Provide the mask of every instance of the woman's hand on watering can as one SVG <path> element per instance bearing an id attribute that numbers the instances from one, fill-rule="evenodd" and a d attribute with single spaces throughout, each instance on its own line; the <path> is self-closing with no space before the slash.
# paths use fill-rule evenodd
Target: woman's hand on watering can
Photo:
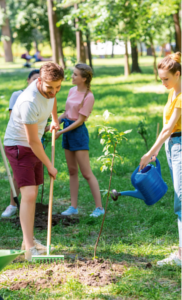
<path id="1" fill-rule="evenodd" d="M 150 162 L 152 162 L 156 161 L 156 159 L 157 155 L 153 154 L 155 155 L 152 155 Z"/>
<path id="2" fill-rule="evenodd" d="M 148 153 L 146 154 L 142 157 L 139 166 L 140 164 L 139 171 L 146 167 L 146 165 L 150 162 L 156 161 L 156 156 L 154 155 L 152 155 L 152 158 Z"/>
<path id="3" fill-rule="evenodd" d="M 151 155 L 145 154 L 141 159 L 139 165 L 140 165 L 139 170 L 139 171 L 143 169 L 144 167 L 145 169 L 145 167 L 151 160 Z"/>

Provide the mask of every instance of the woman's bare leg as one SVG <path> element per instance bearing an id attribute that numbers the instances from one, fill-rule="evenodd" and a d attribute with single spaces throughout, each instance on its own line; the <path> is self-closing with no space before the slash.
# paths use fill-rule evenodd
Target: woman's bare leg
<path id="1" fill-rule="evenodd" d="M 76 158 L 77 161 L 80 168 L 81 172 L 83 176 L 87 181 L 90 187 L 93 197 L 94 198 L 96 207 L 98 207 L 102 208 L 101 196 L 98 182 L 96 178 L 92 172 L 90 165 L 89 157 L 89 153 L 88 150 L 80 150 L 75 152 Z"/>
<path id="2" fill-rule="evenodd" d="M 72 205 L 75 209 L 77 208 L 78 190 L 79 186 L 78 175 L 78 167 L 75 154 L 75 151 L 72 151 L 65 149 L 65 155 L 69 172 L 70 178 L 70 189 L 71 203 L 71 207 Z"/>

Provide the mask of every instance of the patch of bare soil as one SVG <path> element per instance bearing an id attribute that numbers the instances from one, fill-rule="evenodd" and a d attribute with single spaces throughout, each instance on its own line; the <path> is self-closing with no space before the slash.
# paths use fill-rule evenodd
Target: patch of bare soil
<path id="1" fill-rule="evenodd" d="M 38 203 L 36 204 L 35 221 L 34 226 L 39 229 L 42 230 L 47 229 L 48 217 L 48 205 L 40 204 L 42 203 Z M 62 216 L 61 214 L 53 214 L 52 217 L 52 227 L 55 226 L 61 222 L 63 226 L 68 226 L 73 225 L 79 223 L 79 218 L 77 217 Z M 16 218 L 2 219 L 2 222 L 7 222 L 7 221 L 11 222 L 17 227 L 21 226 L 20 225 L 20 221 L 18 215 Z"/>
<path id="2" fill-rule="evenodd" d="M 12 270 L 7 270 L 0 275 L 0 288 L 1 284 L 6 285 L 6 283 L 11 290 L 19 290 L 26 287 L 30 288 L 34 288 L 38 290 L 51 287 L 58 286 L 65 283 L 70 278 L 74 278 L 79 281 L 79 282 L 88 286 L 103 286 L 107 285 L 111 283 L 115 283 L 119 278 L 121 278 L 127 264 L 126 262 L 116 263 L 114 264 L 109 261 L 105 260 L 98 259 L 98 260 L 77 261 L 73 263 L 51 264 L 42 264 L 38 267 L 34 265 L 30 265 L 28 269 L 24 267 L 22 269 Z"/>

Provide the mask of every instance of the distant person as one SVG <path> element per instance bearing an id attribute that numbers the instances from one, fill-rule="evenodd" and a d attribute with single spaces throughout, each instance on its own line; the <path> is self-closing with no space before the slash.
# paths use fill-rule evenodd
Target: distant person
<path id="1" fill-rule="evenodd" d="M 182 190 L 182 155 L 181 132 L 182 121 L 181 117 L 182 111 L 181 112 L 182 105 L 181 82 L 181 54 L 182 53 L 178 52 L 173 54 L 169 55 L 161 60 L 158 64 L 158 74 L 161 79 L 164 86 L 170 91 L 167 103 L 164 109 L 163 116 L 163 128 L 161 132 L 156 141 L 150 150 L 141 158 L 139 171 L 145 167 L 151 160 L 155 160 L 155 158 L 158 154 L 164 142 L 165 142 L 165 146 L 166 154 L 174 187 L 174 211 L 178 218 L 179 246 L 178 253 L 173 253 L 167 258 L 157 262 L 158 265 L 161 266 L 174 263 L 177 265 L 181 266 L 182 252 L 182 229 L 181 212 Z"/>
<path id="2" fill-rule="evenodd" d="M 89 158 L 89 138 L 88 131 L 85 124 L 93 108 L 94 102 L 94 96 L 90 89 L 90 85 L 93 75 L 92 70 L 87 64 L 80 63 L 75 66 L 72 77 L 72 82 L 75 86 L 70 89 L 66 103 L 66 110 L 59 118 L 60 123 L 64 122 L 64 129 L 56 133 L 56 138 L 63 134 L 62 145 L 65 150 L 65 155 L 70 177 L 70 183 L 71 205 L 66 211 L 62 212 L 62 215 L 69 215 L 78 214 L 77 203 L 79 183 L 78 180 L 78 165 L 83 176 L 87 181 L 91 190 L 95 202 L 96 208 L 90 216 L 97 217 L 104 214 L 104 210 L 102 206 L 99 186 L 98 182 L 91 169 Z"/>
<path id="3" fill-rule="evenodd" d="M 10 196 L 10 204 L 5 210 L 2 214 L 1 217 L 3 218 L 7 218 L 13 216 L 17 211 L 17 207 L 13 197 L 12 189 L 11 191 Z M 14 106 L 19 96 L 22 94 L 23 90 L 20 90 L 13 93 L 10 99 L 9 106 L 9 114 L 11 117 L 11 113 Z M 29 85 L 35 80 L 39 77 L 39 69 L 34 69 L 36 70 L 33 70 L 29 73 L 27 81 L 28 85 Z M 15 188 L 17 195 L 18 196 L 20 192 L 20 190 L 19 190 L 15 179 L 13 175 L 13 180 Z"/>
<path id="4" fill-rule="evenodd" d="M 26 67 L 30 68 L 31 66 L 30 60 L 34 57 L 30 55 L 29 54 L 28 50 L 27 52 L 21 55 L 21 58 L 26 60 L 26 64 L 25 62 L 24 67 Z"/>
<path id="5" fill-rule="evenodd" d="M 45 58 L 41 56 L 40 51 L 37 51 L 34 55 L 33 57 L 35 58 L 35 62 L 45 61 L 49 61 L 52 60 L 52 57 L 48 58 Z"/>
<path id="6" fill-rule="evenodd" d="M 64 70 L 57 64 L 49 62 L 44 64 L 40 69 L 40 77 L 29 85 L 18 98 L 13 108 L 11 116 L 5 132 L 4 142 L 5 152 L 13 171 L 14 176 L 21 193 L 20 216 L 20 221 L 23 234 L 23 240 L 26 250 L 25 257 L 28 261 L 32 261 L 32 255 L 40 255 L 33 238 L 35 211 L 35 206 L 39 185 L 43 184 L 43 163 L 47 168 L 49 175 L 56 179 L 57 172 L 45 152 L 41 140 L 48 118 L 52 112 L 51 132 L 54 127 L 57 131 L 60 127 L 57 115 L 57 106 L 56 95 L 60 90 L 62 81 L 64 78 Z"/>
<path id="7" fill-rule="evenodd" d="M 171 47 L 170 43 L 166 43 L 165 46 L 165 50 L 164 48 L 165 52 L 165 56 L 169 56 L 167 55 L 171 54 Z"/>

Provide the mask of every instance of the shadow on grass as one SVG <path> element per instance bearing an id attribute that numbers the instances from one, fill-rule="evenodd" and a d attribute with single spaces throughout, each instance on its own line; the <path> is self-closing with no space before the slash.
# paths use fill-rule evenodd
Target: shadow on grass
<path id="1" fill-rule="evenodd" d="M 94 66 L 94 77 L 98 77 L 102 78 L 110 76 L 115 76 L 113 77 L 124 75 L 124 66 L 117 66 L 113 65 L 115 66 Z M 146 74 L 150 75 L 154 74 L 153 72 L 153 68 L 150 66 L 143 66 L 141 67 L 142 73 L 136 73 L 139 74 Z"/>

